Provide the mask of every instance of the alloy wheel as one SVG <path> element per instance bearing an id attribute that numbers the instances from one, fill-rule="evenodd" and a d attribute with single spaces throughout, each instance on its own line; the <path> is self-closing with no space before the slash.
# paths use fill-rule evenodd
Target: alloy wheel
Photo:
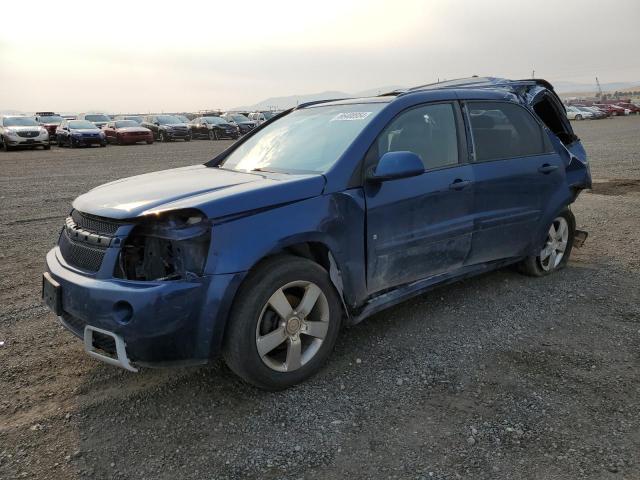
<path id="1" fill-rule="evenodd" d="M 552 270 L 558 267 L 563 259 L 565 251 L 567 247 L 569 235 L 569 227 L 567 221 L 564 217 L 557 217 L 552 223 L 549 229 L 546 243 L 539 256 L 540 264 L 543 270 L 548 271 Z"/>
<path id="2" fill-rule="evenodd" d="M 320 288 L 315 283 L 300 280 L 286 284 L 273 293 L 262 310 L 257 323 L 255 337 L 257 351 L 264 364 L 273 370 L 281 372 L 290 372 L 301 368 L 317 354 L 327 334 L 330 320 L 329 304 L 327 298 Z"/>

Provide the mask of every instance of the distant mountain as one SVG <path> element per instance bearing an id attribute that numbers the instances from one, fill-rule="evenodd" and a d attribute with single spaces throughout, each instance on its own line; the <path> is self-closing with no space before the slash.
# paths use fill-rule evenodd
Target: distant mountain
<path id="1" fill-rule="evenodd" d="M 361 97 L 374 96 L 394 90 L 403 87 L 393 86 L 386 86 L 353 93 L 348 93 L 340 91 L 328 91 L 310 94 L 302 94 L 278 97 L 271 97 L 252 105 L 239 107 L 232 109 L 237 111 L 246 110 L 258 110 L 281 109 L 285 109 L 294 107 L 299 104 L 307 102 L 330 99 L 338 99 L 356 97 Z"/>
<path id="2" fill-rule="evenodd" d="M 580 93 L 595 92 L 597 87 L 595 81 L 592 83 L 580 83 L 561 81 L 552 82 L 555 90 L 559 93 L 573 92 Z M 634 82 L 619 82 L 601 83 L 602 90 L 606 92 L 612 92 L 639 86 L 640 85 L 640 81 Z"/>
<path id="3" fill-rule="evenodd" d="M 353 93 L 349 93 L 341 91 L 328 91 L 311 94 L 302 94 L 287 96 L 269 98 L 252 105 L 237 107 L 232 110 L 245 110 L 249 111 L 256 110 L 283 109 L 291 108 L 301 103 L 320 100 L 345 98 L 374 96 L 402 88 L 401 86 L 386 86 Z M 559 80 L 552 82 L 555 89 L 559 94 L 570 93 L 574 94 L 585 93 L 594 93 L 596 89 L 595 81 L 593 84 L 585 83 L 579 83 Z M 636 87 L 640 91 L 640 81 L 636 82 L 619 82 L 601 83 L 602 90 L 606 92 L 613 92 Z"/>

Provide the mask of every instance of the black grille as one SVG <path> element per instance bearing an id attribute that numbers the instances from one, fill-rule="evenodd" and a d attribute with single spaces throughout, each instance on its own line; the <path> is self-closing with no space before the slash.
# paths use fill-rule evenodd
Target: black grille
<path id="1" fill-rule="evenodd" d="M 77 226 L 85 230 L 105 235 L 111 235 L 115 234 L 118 228 L 123 224 L 118 222 L 112 221 L 99 217 L 97 217 L 82 213 L 76 210 L 75 210 L 70 214 Z"/>
<path id="2" fill-rule="evenodd" d="M 88 271 L 98 271 L 102 263 L 107 248 L 102 248 L 91 246 L 71 240 L 64 229 L 60 235 L 59 246 L 62 256 L 69 264 Z"/>
<path id="3" fill-rule="evenodd" d="M 17 133 L 20 137 L 29 138 L 37 137 L 39 134 L 39 132 L 37 131 L 18 131 Z"/>

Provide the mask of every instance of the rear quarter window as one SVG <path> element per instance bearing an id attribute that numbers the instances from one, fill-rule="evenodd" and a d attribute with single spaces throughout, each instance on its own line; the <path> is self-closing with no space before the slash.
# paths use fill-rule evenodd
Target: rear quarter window
<path id="1" fill-rule="evenodd" d="M 549 147 L 545 139 L 545 133 L 529 112 L 519 105 L 503 102 L 469 102 L 467 106 L 470 125 L 474 143 L 476 160 L 481 162 L 542 154 L 549 152 Z"/>

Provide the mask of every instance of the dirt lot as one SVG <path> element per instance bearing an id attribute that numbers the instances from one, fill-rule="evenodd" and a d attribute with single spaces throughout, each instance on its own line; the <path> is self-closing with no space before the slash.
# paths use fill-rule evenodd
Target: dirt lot
<path id="1" fill-rule="evenodd" d="M 91 187 L 126 175 L 203 162 L 226 144 L 209 141 L 71 150 L 0 152 L 0 478 L 81 478 L 179 479 L 257 478 L 548 479 L 640 479 L 640 117 L 578 122 L 575 126 L 591 156 L 595 191 L 582 194 L 574 208 L 579 227 L 591 232 L 585 248 L 575 250 L 567 269 L 550 277 L 534 280 L 507 269 L 442 288 L 388 310 L 343 333 L 328 367 L 306 384 L 282 393 L 263 393 L 241 383 L 218 361 L 208 367 L 129 373 L 89 360 L 80 342 L 62 328 L 39 300 L 44 255 L 53 246 L 73 198 Z"/>

